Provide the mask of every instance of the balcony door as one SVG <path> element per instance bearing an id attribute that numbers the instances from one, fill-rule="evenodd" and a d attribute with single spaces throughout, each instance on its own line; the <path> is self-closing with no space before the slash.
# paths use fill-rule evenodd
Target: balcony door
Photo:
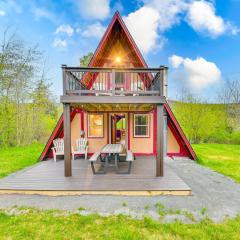
<path id="1" fill-rule="evenodd" d="M 116 69 L 115 76 L 115 90 L 120 91 L 128 90 L 127 89 L 127 85 L 128 73 L 124 72 L 118 72 Z M 112 67 L 121 69 L 119 68 L 127 68 L 129 67 L 129 63 L 125 62 L 120 63 L 116 64 L 115 63 L 110 66 Z"/>

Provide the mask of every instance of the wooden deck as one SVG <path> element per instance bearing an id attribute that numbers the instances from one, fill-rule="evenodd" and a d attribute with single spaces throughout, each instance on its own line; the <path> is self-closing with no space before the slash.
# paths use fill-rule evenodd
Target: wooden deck
<path id="1" fill-rule="evenodd" d="M 13 174 L 0 180 L 0 193 L 47 193 L 54 195 L 77 194 L 104 194 L 137 195 L 157 195 L 161 194 L 184 195 L 191 195 L 191 189 L 176 175 L 172 169 L 165 164 L 164 177 L 155 177 L 155 159 L 152 157 L 137 157 L 133 164 L 131 174 L 127 175 L 122 175 L 116 174 L 113 167 L 108 169 L 108 173 L 105 175 L 93 175 L 89 162 L 83 159 L 79 159 L 72 162 L 73 166 L 73 176 L 68 178 L 64 178 L 64 161 L 60 160 L 56 162 L 52 160 L 41 162 L 33 166 Z M 122 164 L 122 169 L 125 168 Z"/>

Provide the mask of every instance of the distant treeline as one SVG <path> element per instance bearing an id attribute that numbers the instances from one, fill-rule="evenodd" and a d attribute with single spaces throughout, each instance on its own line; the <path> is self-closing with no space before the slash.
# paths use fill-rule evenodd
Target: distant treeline
<path id="1" fill-rule="evenodd" d="M 231 103 L 217 104 L 210 104 L 200 103 L 196 101 L 191 101 L 189 102 L 171 102 L 172 108 L 180 124 L 191 143 L 221 143 L 240 144 L 240 104 Z"/>

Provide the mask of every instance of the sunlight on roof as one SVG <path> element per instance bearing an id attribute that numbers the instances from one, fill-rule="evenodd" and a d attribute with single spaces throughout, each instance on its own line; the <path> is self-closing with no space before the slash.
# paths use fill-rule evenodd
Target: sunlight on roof
<path id="1" fill-rule="evenodd" d="M 115 61 L 118 63 L 122 62 L 121 61 L 121 58 L 120 57 L 116 57 Z"/>

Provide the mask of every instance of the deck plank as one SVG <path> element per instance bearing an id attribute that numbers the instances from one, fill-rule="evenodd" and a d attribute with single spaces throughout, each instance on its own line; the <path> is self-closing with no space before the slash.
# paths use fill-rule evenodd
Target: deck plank
<path id="1" fill-rule="evenodd" d="M 72 177 L 64 178 L 64 161 L 62 160 L 55 162 L 51 160 L 41 162 L 33 166 L 17 172 L 7 177 L 0 180 L 0 190 L 20 190 L 63 191 L 192 191 L 189 187 L 181 178 L 176 175 L 174 171 L 165 164 L 164 177 L 155 177 L 155 159 L 152 157 L 137 157 L 136 161 L 134 161 L 131 174 L 127 175 L 119 175 L 115 173 L 114 167 L 109 168 L 107 175 L 93 175 L 88 161 L 81 159 L 73 161 Z M 127 167 L 122 164 L 121 167 Z"/>

